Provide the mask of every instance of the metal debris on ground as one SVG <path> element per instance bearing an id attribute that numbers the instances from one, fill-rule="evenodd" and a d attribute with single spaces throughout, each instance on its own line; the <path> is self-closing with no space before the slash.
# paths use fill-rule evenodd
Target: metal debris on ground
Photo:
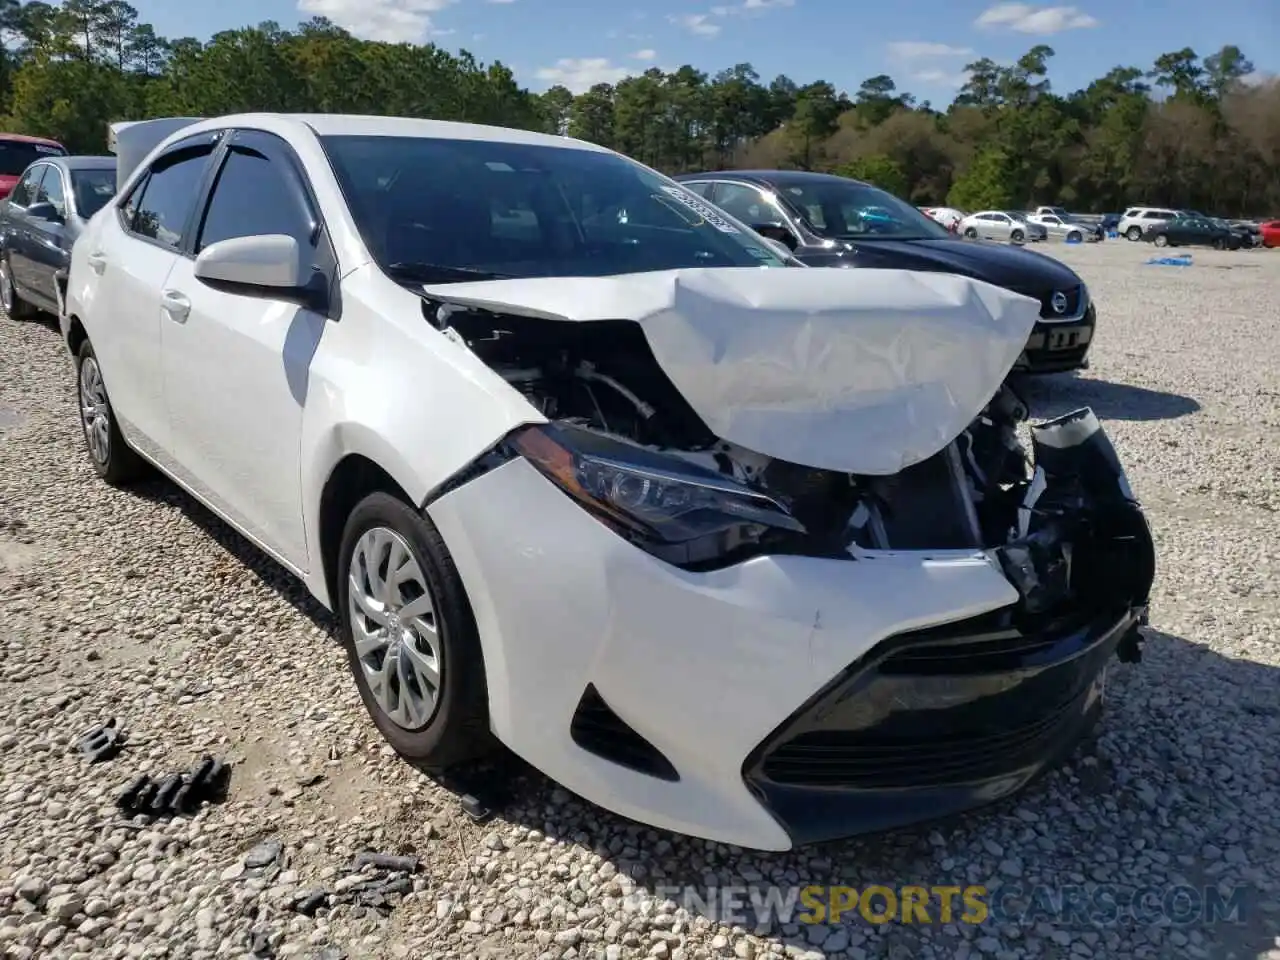
<path id="1" fill-rule="evenodd" d="M 410 875 L 420 870 L 420 861 L 414 856 L 384 854 L 368 851 L 358 854 L 343 871 L 345 875 L 330 888 L 311 888 L 302 890 L 292 903 L 292 910 L 306 916 L 314 916 L 318 911 L 341 904 L 363 907 L 381 914 L 389 913 L 399 902 L 402 897 L 412 892 L 414 888 Z"/>
<path id="2" fill-rule="evenodd" d="M 159 817 L 177 816 L 193 812 L 204 802 L 216 803 L 224 798 L 230 771 L 227 765 L 207 756 L 189 773 L 175 773 L 158 781 L 144 774 L 131 783 L 118 797 L 117 806 L 128 813 Z"/>
<path id="3" fill-rule="evenodd" d="M 78 736 L 75 741 L 75 748 L 87 758 L 90 763 L 104 762 L 113 758 L 122 750 L 127 741 L 127 731 L 117 723 L 116 718 L 110 718 L 104 723 L 98 724 Z"/>

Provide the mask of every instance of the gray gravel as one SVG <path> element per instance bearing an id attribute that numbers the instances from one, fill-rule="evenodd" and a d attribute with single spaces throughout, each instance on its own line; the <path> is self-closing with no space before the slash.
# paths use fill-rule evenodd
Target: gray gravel
<path id="1" fill-rule="evenodd" d="M 1280 762 L 1280 521 L 1280 335 L 1280 253 L 1197 253 L 1191 269 L 1143 266 L 1149 247 L 1111 241 L 1100 246 L 1047 248 L 1079 268 L 1100 304 L 1101 326 L 1089 373 L 1041 380 L 1029 392 L 1039 416 L 1092 403 L 1114 438 L 1157 533 L 1160 571 L 1144 663 L 1116 669 L 1102 732 L 1064 767 L 1015 800 L 953 822 L 781 856 L 763 856 L 647 830 L 588 806 L 534 774 L 521 779 L 513 807 L 487 825 L 461 815 L 455 798 L 390 755 L 364 716 L 326 621 L 285 576 L 166 482 L 119 494 L 92 478 L 77 431 L 69 370 L 51 324 L 0 322 L 0 955 L 11 958 L 295 956 L 318 957 L 870 957 L 1280 957 Z M 720 924 L 667 899 L 665 887 L 687 884 L 764 888 L 770 884 L 984 885 L 1027 896 L 1043 885 L 1089 892 L 1099 884 L 1122 900 L 1140 889 L 1248 889 L 1237 923 L 1054 915 L 1052 899 L 1025 920 L 990 918 L 986 923 L 870 924 L 853 913 L 832 926 Z M 191 767 L 207 752 L 235 762 L 228 802 L 164 824 L 127 821 L 112 808 L 113 795 L 140 771 L 159 775 Z M 132 743 L 118 759 L 94 767 L 67 751 L 77 731 L 113 715 L 129 726 Z M 347 872 L 361 850 L 416 856 L 414 873 Z"/>

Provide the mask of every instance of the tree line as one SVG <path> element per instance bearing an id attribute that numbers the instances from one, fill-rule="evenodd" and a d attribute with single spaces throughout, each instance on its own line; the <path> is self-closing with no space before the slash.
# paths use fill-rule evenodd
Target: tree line
<path id="1" fill-rule="evenodd" d="M 219 33 L 208 40 L 161 38 L 125 0 L 66 0 L 62 4 L 0 0 L 0 122 L 5 130 L 55 137 L 76 153 L 102 152 L 108 121 L 174 115 L 209 116 L 252 110 L 386 114 L 479 122 L 565 134 L 609 146 L 667 172 L 736 167 L 787 167 L 831 171 L 866 179 L 918 204 L 944 204 L 970 209 L 1056 204 L 1079 210 L 1117 211 L 1136 203 L 1202 209 L 1233 217 L 1280 215 L 1280 81 L 1258 79 L 1240 48 L 1231 45 L 1202 58 L 1191 48 L 1165 53 L 1149 67 L 1118 66 L 1083 89 L 1064 94 L 1053 91 L 1048 76 L 1054 49 L 1038 44 L 1011 66 L 980 58 L 966 67 L 967 81 L 945 110 L 917 100 L 886 75 L 871 76 L 850 94 L 823 80 L 801 85 L 785 75 L 767 82 L 746 62 L 711 75 L 687 65 L 669 73 L 655 68 L 613 84 L 599 84 L 577 95 L 560 85 L 538 94 L 523 88 L 502 62 L 483 63 L 464 50 L 452 54 L 434 45 L 391 44 L 358 39 L 321 17 L 287 30 L 272 22 Z"/>

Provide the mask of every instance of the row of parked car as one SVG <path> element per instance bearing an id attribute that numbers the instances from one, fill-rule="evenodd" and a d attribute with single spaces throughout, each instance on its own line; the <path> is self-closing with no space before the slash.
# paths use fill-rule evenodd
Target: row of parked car
<path id="1" fill-rule="evenodd" d="M 1012 794 L 1048 768 L 1097 720 L 1108 662 L 1137 659 L 1155 565 L 1151 532 L 1097 417 L 1087 409 L 1020 432 L 1028 411 L 1008 376 L 1020 363 L 1061 370 L 1081 365 L 1097 319 L 1086 287 L 1070 268 L 1026 249 L 959 238 L 900 199 L 856 180 L 787 171 L 715 171 L 671 179 L 600 146 L 545 134 L 412 118 L 256 114 L 209 119 L 167 118 L 117 128 L 117 190 L 75 241 L 59 327 L 75 366 L 87 458 L 101 478 L 120 486 L 158 468 L 287 569 L 335 616 L 353 680 L 375 726 L 401 756 L 437 769 L 505 747 L 580 795 L 645 824 L 752 849 L 779 850 L 952 814 Z"/>

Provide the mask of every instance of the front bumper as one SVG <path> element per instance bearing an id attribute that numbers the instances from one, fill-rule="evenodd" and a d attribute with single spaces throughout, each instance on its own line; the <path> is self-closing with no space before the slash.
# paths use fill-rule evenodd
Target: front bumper
<path id="1" fill-rule="evenodd" d="M 1096 328 L 1096 308 L 1091 302 L 1083 315 L 1074 320 L 1042 320 L 1035 325 L 1025 350 L 1013 368 L 1021 373 L 1044 374 L 1070 371 L 1088 368 L 1088 354 Z"/>
<path id="2" fill-rule="evenodd" d="M 1080 595 L 1107 599 L 1091 605 L 1087 622 L 1030 622 L 1016 614 L 1024 602 L 1002 551 L 908 551 L 865 553 L 849 560 L 765 555 L 721 570 L 693 573 L 660 562 L 596 521 L 523 460 L 514 459 L 474 477 L 425 506 L 448 546 L 468 594 L 482 641 L 492 730 L 512 751 L 560 783 L 596 804 L 649 825 L 752 849 L 785 850 L 812 839 L 859 833 L 951 812 L 1013 792 L 1072 745 L 1096 710 L 1100 670 L 1145 607 L 1149 586 L 1084 589 Z M 931 730 L 935 745 L 953 719 L 964 722 L 951 731 L 972 741 L 950 747 L 949 780 L 921 782 L 911 764 L 928 742 L 892 759 L 903 775 L 878 781 L 797 779 L 782 768 L 810 726 L 848 746 L 860 736 Z M 903 658 L 952 664 L 905 685 L 879 680 Z M 882 723 L 852 723 L 849 718 L 892 706 L 897 693 L 918 698 L 908 712 L 889 710 Z M 973 635 L 982 617 L 1011 624 L 989 638 Z M 1150 534 L 1138 511 L 1140 550 L 1151 551 Z M 928 654 L 942 644 L 954 657 Z"/>

